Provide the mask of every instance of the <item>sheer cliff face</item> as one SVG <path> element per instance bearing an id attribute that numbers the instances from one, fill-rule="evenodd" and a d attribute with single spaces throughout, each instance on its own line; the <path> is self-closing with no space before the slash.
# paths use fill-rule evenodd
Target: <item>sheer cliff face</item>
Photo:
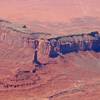
<path id="1" fill-rule="evenodd" d="M 26 66 L 29 65 L 31 66 L 32 64 L 33 55 L 32 57 L 33 51 L 33 49 L 32 51 L 31 46 L 27 46 L 29 45 L 25 42 L 28 41 L 22 37 L 27 37 L 28 35 L 29 33 L 30 35 L 30 30 L 26 28 L 22 28 L 24 27 L 20 25 L 17 25 L 13 23 L 7 21 L 1 20 L 0 23 L 0 69 L 4 69 L 8 70 L 8 74 L 10 70 L 11 71 L 10 69 L 9 71 L 9 67 L 13 69 L 13 68 L 15 69 L 19 67 L 24 66 L 24 65 L 26 61 Z"/>
<path id="2" fill-rule="evenodd" d="M 38 70 L 37 70 L 36 74 L 28 73 L 28 76 L 25 74 L 21 74 L 23 75 L 18 77 L 20 78 L 24 78 L 27 80 L 21 80 L 20 82 L 16 81 L 12 82 L 14 81 L 16 72 L 21 70 L 21 71 L 26 70 L 30 71 L 33 70 L 34 66 L 32 63 L 33 57 L 33 51 L 32 44 L 28 44 L 27 37 L 38 37 L 38 36 L 43 38 L 43 37 L 56 36 L 46 33 L 42 33 L 42 36 L 41 35 L 41 33 L 33 33 L 30 35 L 28 35 L 32 32 L 28 30 L 30 29 L 25 29 L 21 26 L 10 23 L 9 22 L 1 21 L 0 23 L 0 86 L 5 82 L 9 84 L 9 90 L 14 90 L 12 91 L 2 91 L 0 97 L 4 100 L 26 100 L 24 99 L 33 100 L 67 100 L 65 99 L 72 100 L 76 99 L 74 100 L 80 99 L 80 95 L 81 96 L 81 100 L 84 100 L 84 98 L 87 100 L 92 100 L 92 98 L 94 98 L 99 99 L 100 95 L 98 95 L 100 92 L 100 64 L 100 53 L 90 52 L 86 51 L 86 52 L 82 51 L 78 53 L 70 53 L 63 56 L 65 57 L 58 57 L 54 59 L 49 59 L 46 54 L 46 56 L 42 54 L 42 60 L 40 59 L 43 63 L 44 62 L 50 61 L 50 64 L 48 64 L 42 68 Z M 6 80 L 2 84 L 1 79 L 8 79 L 8 81 Z M 42 52 L 43 45 L 42 47 L 41 45 L 40 52 L 38 53 Z M 85 98 L 84 95 L 88 95 Z M 43 42 L 41 39 L 41 43 Z M 28 81 L 26 78 L 28 77 Z M 39 56 L 41 57 L 40 53 Z M 38 76 L 38 81 L 37 79 Z M 17 90 L 15 89 L 18 88 Z"/>
<path id="3" fill-rule="evenodd" d="M 19 24 L 12 23 L 8 21 L 2 20 L 0 20 L 0 45 L 1 49 L 0 54 L 1 56 L 0 57 L 2 64 L 1 62 L 1 66 L 9 66 L 9 64 L 11 64 L 13 65 L 11 65 L 12 67 L 15 63 L 15 66 L 19 66 L 19 64 L 21 64 L 20 66 L 24 66 L 25 62 L 27 64 L 25 65 L 33 66 L 32 64 L 33 56 L 33 52 L 34 54 L 32 47 L 32 41 L 30 41 L 31 38 L 36 39 L 36 38 L 40 38 L 44 39 L 46 38 L 53 37 L 61 35 L 64 35 L 62 34 L 54 34 L 39 32 L 32 33 L 32 31 L 26 27 L 21 26 L 23 25 L 17 25 Z M 99 24 L 98 19 L 92 18 L 91 19 L 87 17 L 88 18 L 83 19 L 79 18 L 80 19 L 74 19 L 71 24 L 70 23 L 68 28 L 67 26 L 67 30 L 69 27 L 70 32 L 71 31 L 73 35 L 74 33 L 72 31 L 76 29 L 76 32 L 77 31 L 80 31 L 78 30 L 77 29 L 77 28 L 80 29 L 79 28 L 83 30 L 83 27 L 86 26 L 90 25 L 89 27 L 89 29 L 91 25 L 95 26 L 96 25 L 95 23 L 97 23 L 98 26 Z M 55 31 L 58 28 L 57 32 L 58 31 L 60 30 L 58 29 L 66 29 L 66 25 L 68 24 L 60 24 L 60 23 L 56 25 L 54 24 L 55 25 L 48 24 L 47 28 L 48 27 L 50 27 L 50 31 L 52 27 L 54 29 L 56 27 Z M 40 49 L 39 52 L 39 59 L 44 62 L 48 60 L 48 55 L 44 56 L 45 55 L 41 55 L 41 53 L 43 50 L 43 46 L 40 46 L 39 49 Z M 40 43 L 41 45 L 44 40 L 39 41 L 42 43 Z M 46 24 L 45 22 L 44 26 Z M 35 27 L 32 28 L 35 29 Z M 69 31 L 68 35 L 70 33 Z M 7 63 L 7 62 L 10 63 L 8 64 Z M 35 22 L 34 25 L 36 24 Z M 85 23 L 84 21 L 85 19 Z M 40 31 L 39 29 L 38 31 Z M 28 39 L 29 37 L 29 41 Z M 88 23 L 89 22 L 91 23 Z"/>
<path id="4" fill-rule="evenodd" d="M 0 68 L 7 69 L 9 72 L 9 67 L 13 69 L 11 70 L 15 70 L 19 68 L 20 68 L 24 69 L 26 66 L 26 69 L 31 69 L 31 68 L 33 69 L 34 67 L 32 63 L 33 59 L 33 56 L 34 52 L 32 46 L 32 40 L 30 39 L 42 38 L 46 38 L 52 35 L 50 33 L 46 33 L 40 32 L 32 33 L 32 31 L 26 27 L 23 27 L 23 25 L 19 25 L 15 23 L 12 23 L 8 21 L 2 20 L 0 20 Z"/>
<path id="5" fill-rule="evenodd" d="M 9 45 L 10 46 L 12 46 L 17 47 L 19 44 L 20 48 L 22 44 L 21 40 L 22 42 L 22 37 L 25 32 L 27 33 L 27 31 L 24 32 L 24 28 L 23 28 L 16 26 L 17 25 L 10 22 L 2 20 L 0 20 L 0 41 L 3 43 L 5 43 Z"/>

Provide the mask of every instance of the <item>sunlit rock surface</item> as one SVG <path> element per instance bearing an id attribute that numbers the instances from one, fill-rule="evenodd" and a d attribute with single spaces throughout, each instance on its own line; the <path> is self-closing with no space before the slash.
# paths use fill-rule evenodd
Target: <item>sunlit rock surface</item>
<path id="1" fill-rule="evenodd" d="M 46 61 L 50 60 L 51 63 L 39 69 L 34 73 L 31 72 L 34 68 L 35 67 L 32 62 L 33 60 L 33 50 L 31 44 L 29 46 L 27 43 L 26 37 L 31 37 L 29 29 L 24 29 L 21 27 L 14 25 L 11 26 L 11 23 L 2 21 L 0 23 L 0 98 L 2 98 L 2 100 L 78 100 L 76 99 L 85 100 L 97 100 L 100 96 L 100 53 L 96 53 L 92 51 L 88 52 L 87 50 L 86 52 L 82 51 L 78 53 L 72 53 L 64 55 L 64 58 L 58 57 L 54 59 L 51 59 L 43 57 L 44 60 Z M 46 38 L 50 36 L 50 38 L 52 34 L 43 34 L 39 33 L 39 37 L 45 37 Z M 34 35 L 35 33 L 33 34 L 33 38 L 34 36 L 38 37 L 37 35 Z M 26 73 L 22 71 L 30 71 Z M 24 39 L 22 38 L 25 37 Z"/>

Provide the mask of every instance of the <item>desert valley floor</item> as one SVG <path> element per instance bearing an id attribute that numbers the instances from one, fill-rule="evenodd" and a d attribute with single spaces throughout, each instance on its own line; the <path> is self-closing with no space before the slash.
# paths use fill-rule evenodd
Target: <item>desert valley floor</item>
<path id="1" fill-rule="evenodd" d="M 100 53 L 96 53 L 92 51 L 88 52 L 89 51 L 81 51 L 77 53 L 71 53 L 64 55 L 64 58 L 58 57 L 54 59 L 50 59 L 45 57 L 46 56 L 42 56 L 42 60 L 45 61 L 49 61 L 50 63 L 37 70 L 36 73 L 32 73 L 32 70 L 36 67 L 32 64 L 33 56 L 33 51 L 32 47 L 27 47 L 27 44 L 23 44 L 23 42 L 20 38 L 24 35 L 27 36 L 24 34 L 24 30 L 19 31 L 18 32 L 19 28 L 14 28 L 12 24 L 8 22 L 1 21 L 0 32 L 0 100 L 99 100 L 100 96 Z M 22 74 L 16 78 L 16 74 L 20 71 L 31 71 L 25 74 Z M 25 30 L 26 34 L 27 32 L 26 31 L 28 30 Z"/>
<path id="2" fill-rule="evenodd" d="M 100 100 L 98 99 L 100 96 L 100 61 L 99 63 L 100 58 L 100 54 L 97 54 L 93 52 L 81 52 L 79 53 L 72 53 L 67 55 L 66 54 L 64 59 L 60 58 L 58 58 L 52 61 L 52 63 L 40 69 L 34 74 L 31 73 L 31 71 L 29 76 L 30 76 L 27 80 L 20 82 L 20 84 L 24 82 L 24 85 L 18 87 L 18 90 L 17 88 L 12 86 L 10 90 L 9 87 L 5 90 L 0 89 L 0 98 L 2 98 L 2 100 L 79 100 L 77 99 L 84 100 Z M 5 83 L 7 79 L 9 80 L 10 78 L 13 79 L 16 71 L 16 68 L 24 70 L 30 70 L 35 67 L 29 62 L 31 58 L 32 57 L 27 58 L 24 57 L 20 58 L 18 57 L 16 61 L 15 59 L 9 60 L 2 60 L 2 62 L 0 62 L 0 71 L 0 76 L 1 80 L 5 79 L 4 81 Z M 22 61 L 26 62 L 25 63 L 21 62 Z M 10 84 L 10 82 L 7 83 Z M 20 60 L 20 63 L 17 62 L 19 62 Z"/>

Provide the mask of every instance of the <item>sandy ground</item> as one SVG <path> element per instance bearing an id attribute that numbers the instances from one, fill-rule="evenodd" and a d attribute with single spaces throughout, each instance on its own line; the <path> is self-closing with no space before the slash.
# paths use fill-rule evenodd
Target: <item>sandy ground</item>
<path id="1" fill-rule="evenodd" d="M 29 47 L 24 47 L 20 48 L 15 46 L 17 45 L 9 46 L 6 41 L 0 41 L 0 100 L 99 100 L 100 96 L 100 61 L 99 63 L 100 57 L 100 53 L 88 52 L 71 53 L 66 55 L 62 58 L 58 57 L 57 59 L 49 59 L 43 56 L 44 61 L 49 61 L 50 63 L 37 70 L 36 73 L 32 73 L 33 68 L 34 70 L 34 65 L 32 64 L 33 56 L 33 49 Z M 18 71 L 28 71 L 26 70 L 31 71 L 27 74 L 23 74 L 16 79 L 16 75 Z"/>
<path id="2" fill-rule="evenodd" d="M 54 60 L 51 60 L 51 63 L 47 65 L 40 69 L 39 68 L 35 74 L 30 73 L 30 77 L 32 77 L 27 80 L 25 80 L 26 84 L 27 82 L 31 82 L 33 79 L 35 82 L 35 84 L 31 84 L 29 87 L 25 86 L 14 89 L 14 88 L 2 90 L 0 90 L 0 98 L 3 98 L 0 100 L 99 100 L 100 96 L 100 61 L 99 63 L 100 58 L 100 54 L 98 53 L 99 54 L 92 52 L 81 52 L 79 53 L 72 53 L 65 55 L 64 59 L 60 58 L 60 57 Z M 32 56 L 31 54 L 28 58 L 26 54 L 24 58 L 20 55 L 20 59 L 19 57 L 15 58 L 16 56 L 9 59 L 5 57 L 7 59 L 0 58 L 0 79 L 5 79 L 9 78 L 13 79 L 15 74 L 18 69 L 23 70 L 29 70 L 31 71 L 34 67 L 31 62 L 32 58 Z M 31 49 L 26 49 L 27 51 L 31 51 Z M 40 78 L 37 80 L 35 80 L 36 77 Z M 21 84 L 22 83 L 25 81 L 21 80 Z M 29 52 L 29 54 L 33 52 Z M 12 62 L 12 63 L 10 62 L 11 60 Z"/>

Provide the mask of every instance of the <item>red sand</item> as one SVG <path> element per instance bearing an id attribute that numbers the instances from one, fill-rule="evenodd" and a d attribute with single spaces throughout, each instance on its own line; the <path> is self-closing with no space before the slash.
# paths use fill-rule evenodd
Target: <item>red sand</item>
<path id="1" fill-rule="evenodd" d="M 43 68 L 38 70 L 35 75 L 33 74 L 31 75 L 32 79 L 29 79 L 28 82 L 30 82 L 36 78 L 37 76 L 40 77 L 40 80 L 36 80 L 36 85 L 29 86 L 28 89 L 26 85 L 26 87 L 21 87 L 18 89 L 10 89 L 4 91 L 0 91 L 0 98 L 2 98 L 2 100 L 45 100 L 79 100 L 77 99 L 84 100 L 99 100 L 100 94 L 100 65 L 99 61 L 100 59 L 100 54 L 99 54 L 92 52 L 81 52 L 79 53 L 73 53 L 65 55 L 65 59 L 63 59 L 59 57 L 58 58 L 54 60 L 55 64 L 50 63 L 52 64 L 43 67 Z M 13 79 L 15 74 L 18 69 L 21 70 L 30 70 L 34 68 L 34 65 L 32 65 L 33 53 L 33 52 L 32 48 L 25 47 L 23 48 L 19 48 L 15 47 L 11 48 L 5 43 L 4 42 L 0 43 L 0 55 L 3 55 L 1 56 L 0 57 L 0 69 L 1 69 L 0 73 L 0 77 L 1 79 L 5 79 L 8 78 Z"/>

